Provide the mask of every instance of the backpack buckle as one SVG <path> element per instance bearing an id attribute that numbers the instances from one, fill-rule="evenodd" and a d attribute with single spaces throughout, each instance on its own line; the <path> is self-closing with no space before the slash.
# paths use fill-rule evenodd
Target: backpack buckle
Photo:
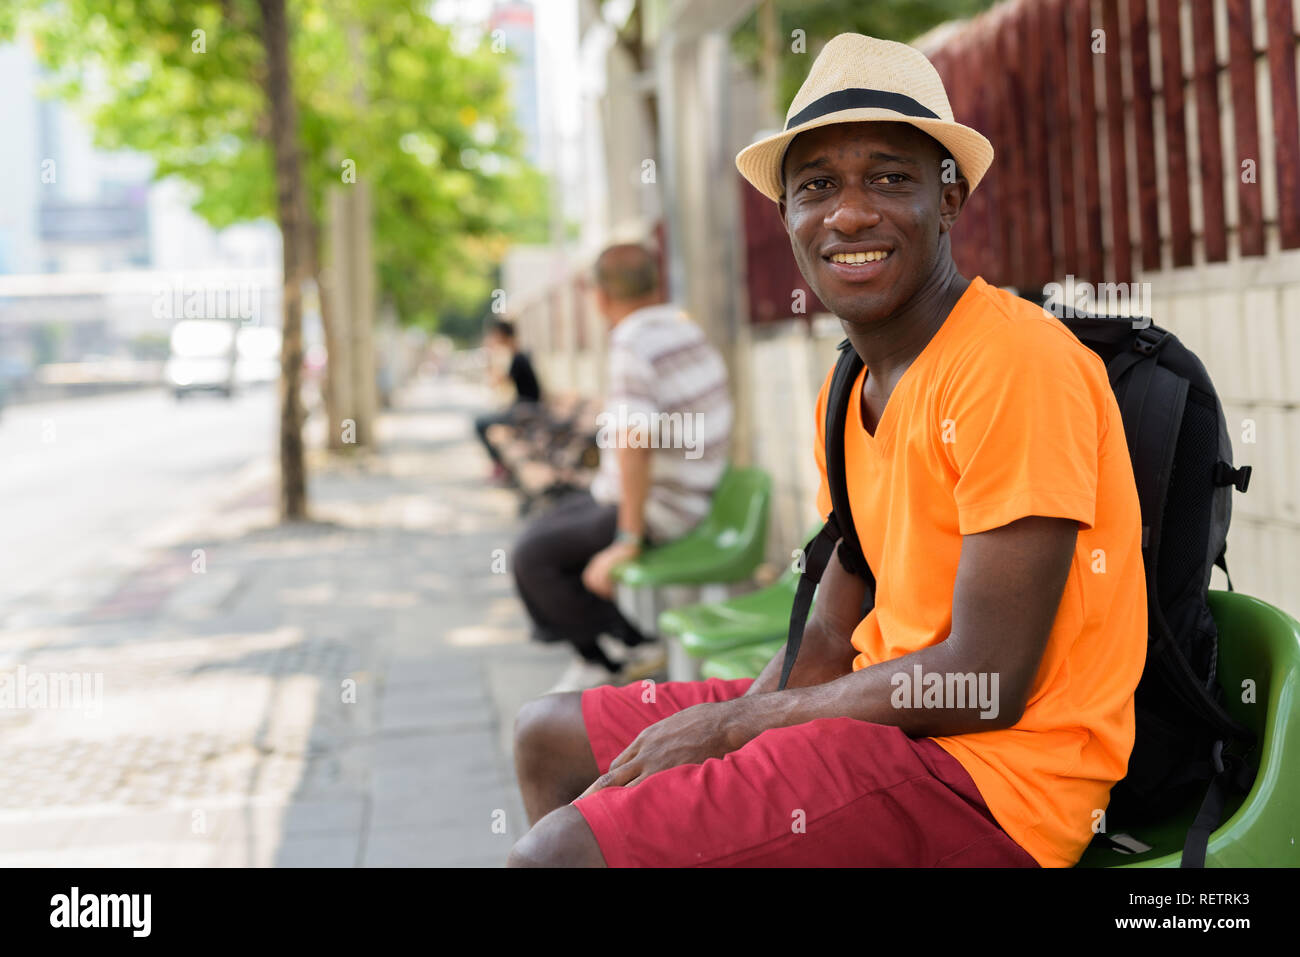
<path id="1" fill-rule="evenodd" d="M 1148 325 L 1139 331 L 1133 342 L 1133 349 L 1146 357 L 1155 355 L 1164 345 L 1171 333 L 1164 330 L 1158 330 Z"/>
<path id="2" fill-rule="evenodd" d="M 1247 492 L 1252 472 L 1252 466 L 1243 466 L 1235 469 L 1226 462 L 1220 461 L 1215 464 L 1213 476 L 1215 486 L 1233 486 L 1240 492 Z"/>

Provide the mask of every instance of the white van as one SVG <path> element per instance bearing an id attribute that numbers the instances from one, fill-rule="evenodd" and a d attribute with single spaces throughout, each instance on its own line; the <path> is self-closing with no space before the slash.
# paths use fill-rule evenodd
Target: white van
<path id="1" fill-rule="evenodd" d="M 235 381 L 240 387 L 263 385 L 278 382 L 280 375 L 280 360 L 282 337 L 280 329 L 264 326 L 245 326 L 238 329 L 236 341 Z"/>
<path id="2" fill-rule="evenodd" d="M 170 340 L 170 355 L 164 370 L 164 378 L 178 400 L 195 391 L 213 391 L 229 398 L 234 393 L 236 382 L 236 323 L 228 320 L 204 319 L 188 319 L 178 322 L 173 328 Z"/>

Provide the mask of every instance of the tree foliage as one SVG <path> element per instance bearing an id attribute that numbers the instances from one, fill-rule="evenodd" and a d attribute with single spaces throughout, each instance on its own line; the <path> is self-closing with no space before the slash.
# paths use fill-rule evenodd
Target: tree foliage
<path id="1" fill-rule="evenodd" d="M 935 26 L 950 20 L 969 17 L 992 6 L 995 0 L 891 0 L 887 3 L 852 0 L 774 0 L 776 6 L 778 45 L 781 53 L 777 94 L 778 102 L 772 106 L 782 117 L 807 75 L 812 58 L 825 42 L 839 33 L 855 32 L 898 42 L 909 42 Z M 732 36 L 733 51 L 741 61 L 756 67 L 762 55 L 757 11 L 746 19 Z M 804 50 L 800 52 L 794 49 L 795 30 L 803 30 Z"/>
<path id="2" fill-rule="evenodd" d="M 535 241 L 545 236 L 546 197 L 544 178 L 521 161 L 519 136 L 510 118 L 504 74 L 508 54 L 494 53 L 486 42 L 472 50 L 458 49 L 448 28 L 429 19 L 421 0 L 289 0 L 293 71 L 309 210 L 315 223 L 322 222 L 328 186 L 364 179 L 372 184 L 380 291 L 405 321 L 434 326 L 440 311 L 459 312 L 482 300 L 490 289 L 492 270 L 510 240 Z M 273 217 L 275 196 L 265 93 L 265 64 L 255 0 L 25 0 L 21 26 L 31 33 L 56 93 L 85 106 L 101 147 L 140 150 L 155 159 L 157 178 L 175 176 L 195 186 L 194 210 L 215 227 Z"/>

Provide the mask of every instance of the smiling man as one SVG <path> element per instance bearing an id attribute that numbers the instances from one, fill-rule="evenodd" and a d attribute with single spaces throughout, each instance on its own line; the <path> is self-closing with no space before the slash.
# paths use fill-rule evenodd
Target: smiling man
<path id="1" fill-rule="evenodd" d="M 785 131 L 746 148 L 736 160 L 742 175 L 778 204 L 801 273 L 836 317 L 865 367 L 855 382 L 845 424 L 843 457 L 855 530 L 877 582 L 873 607 L 862 616 L 865 583 L 834 560 L 826 570 L 787 689 L 778 691 L 782 654 L 755 680 L 638 685 L 545 697 L 522 710 L 517 727 L 517 768 L 532 828 L 511 854 L 512 865 L 632 865 L 1067 866 L 1077 861 L 1126 766 L 1134 735 L 1133 696 L 1145 659 L 1147 622 L 1139 505 L 1120 416 L 1101 361 L 1044 311 L 956 270 L 948 236 L 994 153 L 981 134 L 954 122 L 941 80 L 922 54 L 906 46 L 847 33 L 826 44 L 790 109 Z M 819 510 L 831 511 L 823 446 L 829 375 L 818 402 Z"/>

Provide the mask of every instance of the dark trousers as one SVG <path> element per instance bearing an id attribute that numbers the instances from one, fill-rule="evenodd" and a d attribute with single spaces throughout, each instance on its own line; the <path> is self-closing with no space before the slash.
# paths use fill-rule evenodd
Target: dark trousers
<path id="1" fill-rule="evenodd" d="M 474 424 L 478 438 L 496 465 L 504 467 L 504 463 L 498 451 L 488 439 L 487 430 L 494 425 L 514 425 L 536 411 L 536 404 L 520 400 L 501 411 L 489 413 L 476 417 Z"/>
<path id="2" fill-rule="evenodd" d="M 591 558 L 613 542 L 617 528 L 617 505 L 598 505 L 587 492 L 578 492 L 566 497 L 528 526 L 514 548 L 512 565 L 517 589 L 534 626 L 533 637 L 543 642 L 568 641 L 582 657 L 615 672 L 616 668 L 595 641 L 601 633 L 615 636 L 631 647 L 647 639 L 620 612 L 615 604 L 588 591 L 582 582 L 582 572 Z"/>

